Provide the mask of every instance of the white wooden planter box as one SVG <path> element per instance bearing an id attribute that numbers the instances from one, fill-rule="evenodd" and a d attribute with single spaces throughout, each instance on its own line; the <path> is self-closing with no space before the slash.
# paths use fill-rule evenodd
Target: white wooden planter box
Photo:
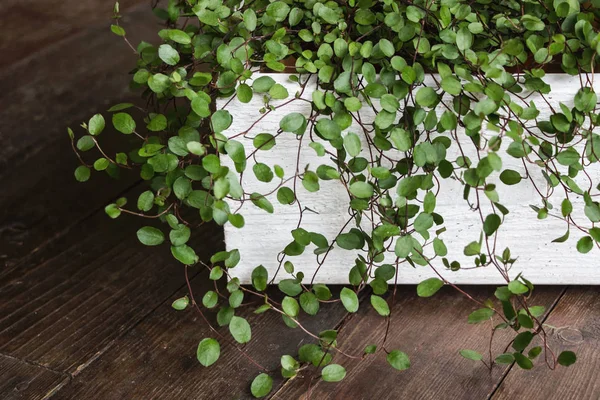
<path id="1" fill-rule="evenodd" d="M 508 186 L 499 183 L 497 187 L 501 203 L 510 210 L 498 234 L 498 254 L 507 246 L 518 259 L 509 273 L 513 279 L 519 272 L 536 284 L 600 284 L 600 259 L 595 250 L 585 255 L 579 254 L 574 247 L 581 235 L 579 231 L 571 229 L 571 238 L 565 243 L 550 243 L 566 231 L 566 223 L 555 218 L 539 220 L 530 205 L 540 205 L 540 200 L 532 184 L 523 180 L 520 185 Z M 246 201 L 241 211 L 245 218 L 245 226 L 241 229 L 225 224 L 225 238 L 227 250 L 240 249 L 241 262 L 230 272 L 244 283 L 251 283 L 251 271 L 260 264 L 266 267 L 271 278 L 279 266 L 277 255 L 293 239 L 290 232 L 297 226 L 299 211 L 297 206 L 281 206 L 273 193 L 269 198 L 274 206 L 274 214 L 269 214 Z M 436 212 L 444 216 L 447 230 L 442 236 L 448 248 L 447 259 L 459 261 L 463 267 L 473 267 L 473 257 L 463 256 L 463 247 L 478 238 L 481 228 L 479 215 L 470 210 L 462 195 L 463 185 L 449 179 L 441 180 L 440 196 L 437 201 Z M 349 217 L 347 210 L 348 196 L 340 182 L 334 181 L 320 181 L 321 189 L 315 193 L 306 192 L 299 181 L 296 190 L 302 205 L 318 213 L 305 212 L 301 225 L 305 230 L 322 233 L 331 244 Z M 226 108 L 233 116 L 233 124 L 224 134 L 229 137 L 247 131 L 245 135 L 235 138 L 245 144 L 247 155 L 254 150 L 252 138 L 262 132 L 276 134 L 281 118 L 292 111 L 310 115 L 310 102 L 295 101 L 269 114 L 248 131 L 250 127 L 261 115 L 259 111 L 263 105 L 262 96 L 256 94 L 250 103 L 244 104 L 235 99 L 219 99 L 217 109 Z M 288 177 L 295 173 L 299 142 L 294 134 L 285 133 L 276 138 L 277 144 L 271 151 L 258 151 L 257 160 L 271 166 L 277 164 L 283 167 Z M 341 284 L 348 282 L 348 273 L 358 253 L 334 247 L 316 276 L 314 283 Z M 501 284 L 506 282 L 493 266 L 452 272 L 443 266 L 440 258 L 434 260 L 437 269 L 451 282 L 465 284 Z M 548 97 L 553 106 L 562 101 L 571 109 L 575 93 L 580 89 L 579 77 L 553 73 L 545 78 L 554 90 Z M 418 266 L 414 268 L 405 263 L 400 266 L 397 283 L 414 284 L 435 275 L 431 268 Z M 303 271 L 306 277 L 304 282 L 310 282 L 318 263 L 311 244 L 300 257 L 285 257 L 294 263 L 297 271 Z M 300 148 L 300 169 L 309 164 L 312 171 L 320 164 L 330 163 L 327 157 L 319 157 L 309 145 L 308 137 Z M 245 191 L 267 193 L 277 186 L 277 178 L 269 183 L 258 182 L 251 171 L 252 158 L 244 175 Z M 291 97 L 300 89 L 298 84 L 289 80 L 288 74 L 266 74 L 287 88 Z M 523 172 L 521 161 L 505 154 L 502 169 L 509 168 Z M 551 109 L 538 97 L 531 95 L 540 113 L 540 118 L 547 118 Z M 371 123 L 375 115 L 364 107 L 360 110 L 362 120 Z M 311 100 L 315 83 L 308 85 L 301 98 Z M 590 174 L 596 183 L 600 178 L 600 169 L 595 166 Z M 540 175 L 533 177 L 539 187 L 546 188 L 545 179 Z M 291 277 L 281 268 L 274 282 Z M 448 159 L 456 159 L 456 145 L 448 150 Z M 558 210 L 564 194 L 551 198 Z M 576 211 L 583 210 L 582 201 L 572 200 Z M 234 168 L 228 157 L 222 157 L 223 163 Z M 581 212 L 575 215 L 579 221 L 587 221 Z M 356 127 L 351 127 L 347 131 L 362 132 Z M 278 105 L 288 100 L 279 100 L 271 104 Z M 385 261 L 394 262 L 392 253 Z M 600 82 L 598 74 L 594 82 Z M 232 208 L 239 204 L 231 203 Z"/>

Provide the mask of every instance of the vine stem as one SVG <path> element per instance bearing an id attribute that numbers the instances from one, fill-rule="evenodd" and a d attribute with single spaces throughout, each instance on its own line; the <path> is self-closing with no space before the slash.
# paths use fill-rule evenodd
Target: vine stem
<path id="1" fill-rule="evenodd" d="M 192 304 L 211 331 L 212 331 L 222 339 L 228 343 L 233 347 L 240 352 L 241 355 L 253 364 L 263 371 L 268 372 L 269 370 L 260 364 L 256 361 L 243 350 L 236 345 L 232 343 L 213 326 L 198 305 L 195 299 L 188 272 L 188 266 L 186 265 L 184 269 L 185 273 L 185 277 L 186 283 Z"/>

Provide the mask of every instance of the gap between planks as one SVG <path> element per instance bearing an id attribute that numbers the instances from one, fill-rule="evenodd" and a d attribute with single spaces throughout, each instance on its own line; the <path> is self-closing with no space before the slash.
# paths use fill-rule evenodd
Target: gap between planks
<path id="1" fill-rule="evenodd" d="M 498 390 L 504 381 L 513 370 L 516 363 L 514 360 L 513 362 L 504 372 L 489 395 L 488 394 L 487 400 L 492 400 Z M 551 305 L 548 311 L 544 316 L 542 320 L 542 325 L 547 321 L 551 314 L 564 296 L 569 288 L 569 286 L 565 286 L 561 291 L 561 292 L 554 302 Z M 545 365 L 537 367 L 546 367 Z"/>

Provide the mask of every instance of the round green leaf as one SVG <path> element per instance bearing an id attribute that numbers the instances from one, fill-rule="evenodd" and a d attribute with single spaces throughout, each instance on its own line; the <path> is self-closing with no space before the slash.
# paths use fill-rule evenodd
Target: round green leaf
<path id="1" fill-rule="evenodd" d="M 74 174 L 77 181 L 82 182 L 89 180 L 91 173 L 91 169 L 85 166 L 78 166 L 75 170 Z"/>
<path id="2" fill-rule="evenodd" d="M 373 196 L 374 190 L 372 185 L 366 182 L 358 181 L 351 184 L 349 188 L 351 194 L 358 198 L 367 199 Z"/>
<path id="3" fill-rule="evenodd" d="M 281 119 L 280 124 L 280 128 L 285 132 L 296 132 L 300 130 L 306 123 L 306 119 L 303 114 L 297 113 L 290 113 Z"/>
<path id="4" fill-rule="evenodd" d="M 405 370 L 410 368 L 410 360 L 407 354 L 398 350 L 394 350 L 388 354 L 386 358 L 389 364 L 394 368 L 401 371 Z"/>
<path id="5" fill-rule="evenodd" d="M 98 135 L 104 130 L 105 126 L 105 122 L 104 117 L 100 114 L 96 114 L 89 120 L 88 125 L 88 131 L 90 134 L 95 136 Z"/>
<path id="6" fill-rule="evenodd" d="M 266 396 L 272 390 L 272 386 L 273 382 L 271 377 L 264 373 L 262 373 L 255 377 L 251 385 L 251 392 L 254 397 L 259 398 Z"/>
<path id="7" fill-rule="evenodd" d="M 557 361 L 561 365 L 567 367 L 575 363 L 577 358 L 575 353 L 571 351 L 564 351 L 559 354 Z"/>
<path id="8" fill-rule="evenodd" d="M 421 87 L 417 92 L 415 99 L 417 104 L 424 107 L 430 107 L 434 105 L 438 100 L 438 96 L 434 89 L 429 87 Z"/>
<path id="9" fill-rule="evenodd" d="M 331 364 L 324 367 L 322 371 L 322 377 L 323 381 L 330 382 L 338 382 L 344 379 L 346 375 L 346 371 L 345 368 L 338 364 Z"/>
<path id="10" fill-rule="evenodd" d="M 348 312 L 353 313 L 357 311 L 359 307 L 359 303 L 358 298 L 355 292 L 345 286 L 341 291 L 340 296 L 342 303 Z"/>
<path id="11" fill-rule="evenodd" d="M 140 242 L 145 245 L 150 246 L 154 246 L 159 245 L 163 243 L 165 238 L 163 232 L 156 228 L 148 226 L 142 228 L 137 231 L 137 236 Z"/>
<path id="12" fill-rule="evenodd" d="M 390 311 L 389 307 L 387 303 L 384 299 L 380 297 L 375 295 L 371 295 L 371 304 L 376 311 L 382 316 L 386 316 L 390 315 Z"/>
<path id="13" fill-rule="evenodd" d="M 243 317 L 233 316 L 229 324 L 229 329 L 231 334 L 236 341 L 241 344 L 249 342 L 251 339 L 251 328 L 248 322 Z"/>
<path id="14" fill-rule="evenodd" d="M 217 361 L 220 355 L 220 346 L 218 341 L 214 339 L 210 338 L 204 338 L 199 344 L 197 350 L 197 359 L 203 366 L 208 367 L 213 364 Z"/>
<path id="15" fill-rule="evenodd" d="M 164 44 L 159 46 L 158 53 L 160 59 L 167 64 L 172 66 L 177 64 L 180 60 L 179 53 L 173 47 L 168 44 Z"/>
<path id="16" fill-rule="evenodd" d="M 425 280 L 418 284 L 417 289 L 417 293 L 419 297 L 431 297 L 440 290 L 444 286 L 444 282 L 438 278 L 430 278 Z"/>

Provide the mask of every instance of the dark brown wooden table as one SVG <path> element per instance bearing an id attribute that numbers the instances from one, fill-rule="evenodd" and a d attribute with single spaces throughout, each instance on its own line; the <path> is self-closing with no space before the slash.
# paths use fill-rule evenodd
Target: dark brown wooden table
<path id="1" fill-rule="evenodd" d="M 126 72 L 135 64 L 130 49 L 108 31 L 111 2 L 100 0 L 4 0 L 0 42 L 0 286 L 0 399 L 249 399 L 249 382 L 259 372 L 233 349 L 225 347 L 217 365 L 204 369 L 194 357 L 198 341 L 210 333 L 193 311 L 178 313 L 169 306 L 174 299 L 185 294 L 183 271 L 163 247 L 150 252 L 135 239 L 136 221 L 125 217 L 112 222 L 103 212 L 104 205 L 122 195 L 132 197 L 144 187 L 134 176 L 126 176 L 116 183 L 96 174 L 89 184 L 77 184 L 71 175 L 76 161 L 69 147 L 65 126 L 75 126 L 109 105 L 136 97 L 128 92 Z M 412 368 L 402 373 L 390 369 L 381 355 L 356 364 L 338 360 L 347 366 L 348 376 L 343 384 L 322 383 L 310 368 L 292 381 L 275 380 L 272 398 L 283 399 L 600 399 L 600 289 L 595 287 L 544 287 L 537 290 L 535 302 L 547 307 L 545 318 L 554 348 L 575 350 L 580 360 L 573 366 L 552 371 L 540 366 L 527 373 L 514 366 L 495 367 L 491 375 L 483 365 L 461 358 L 457 352 L 463 348 L 485 349 L 489 327 L 467 325 L 466 320 L 474 305 L 450 288 L 430 299 L 417 298 L 414 286 L 401 286 L 394 306 L 389 345 L 411 353 Z M 384 320 L 366 308 L 351 317 L 334 305 L 305 323 L 314 331 L 341 325 L 340 341 L 345 349 L 353 352 L 381 339 Z M 277 371 L 281 354 L 294 354 L 299 346 L 311 339 L 300 331 L 287 329 L 277 315 L 266 313 L 254 328 L 254 339 L 245 349 L 262 364 Z M 156 38 L 156 23 L 145 0 L 121 1 L 125 27 L 134 42 Z M 209 227 L 193 239 L 204 256 L 223 246 L 221 231 Z M 200 290 L 206 283 L 206 276 L 197 273 L 191 283 Z M 479 297 L 492 296 L 492 287 L 471 288 Z M 496 340 L 495 351 L 504 345 Z M 251 322 L 257 318 L 246 311 Z"/>

